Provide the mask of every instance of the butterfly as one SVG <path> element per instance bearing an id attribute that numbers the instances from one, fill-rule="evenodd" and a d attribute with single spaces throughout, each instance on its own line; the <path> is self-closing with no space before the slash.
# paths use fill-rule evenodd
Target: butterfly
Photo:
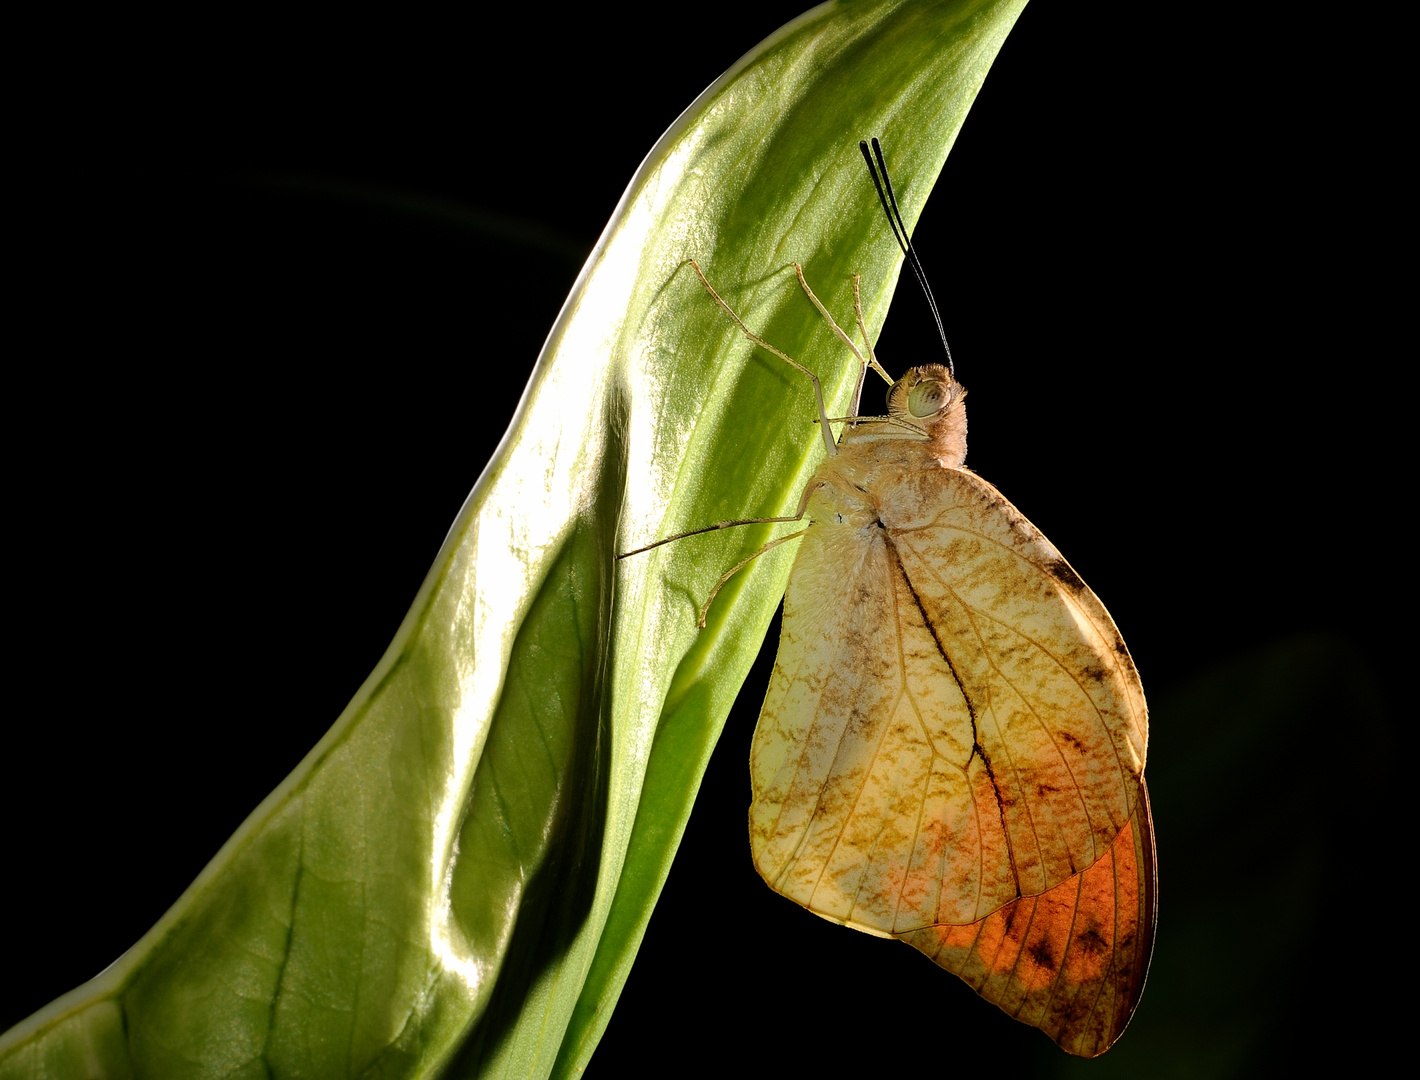
<path id="1" fill-rule="evenodd" d="M 833 319 L 795 264 L 802 289 L 861 364 L 851 415 L 835 443 L 817 379 L 813 382 L 828 456 L 811 477 L 795 516 L 757 521 L 808 521 L 807 526 L 760 549 L 800 540 L 785 596 L 779 652 L 751 746 L 750 840 L 756 870 L 774 890 L 823 917 L 875 935 L 906 941 L 1012 1015 L 1043 1030 L 1069 1053 L 1094 1057 L 1120 1036 L 1142 993 L 1156 923 L 1157 871 L 1144 772 L 1148 713 L 1135 665 L 1109 613 L 1054 546 L 996 488 L 966 468 L 965 396 L 942 336 L 947 361 L 915 367 L 893 382 L 873 356 L 855 283 L 855 309 L 866 358 Z M 942 326 L 875 140 L 860 145 L 895 236 Z M 870 367 L 891 382 L 885 416 L 858 416 L 863 380 Z M 691 261 L 707 291 L 750 339 L 813 378 L 806 369 L 750 331 Z"/>

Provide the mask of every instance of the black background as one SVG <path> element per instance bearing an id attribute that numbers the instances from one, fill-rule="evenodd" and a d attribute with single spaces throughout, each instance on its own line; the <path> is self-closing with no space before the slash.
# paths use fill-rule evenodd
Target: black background
<path id="1" fill-rule="evenodd" d="M 38 34 L 14 143 L 22 163 L 10 368 L 12 703 L 4 734 L 3 1028 L 97 972 L 138 938 L 332 722 L 386 646 L 466 494 L 495 446 L 563 298 L 641 157 L 701 88 L 801 7 L 763 3 L 745 11 L 694 9 L 640 27 L 598 11 L 527 15 L 530 25 L 495 27 L 475 18 L 312 16 L 50 27 Z M 915 237 L 941 302 L 972 409 L 971 465 L 1031 516 L 1107 603 L 1129 641 L 1156 709 L 1150 764 L 1164 883 L 1159 953 L 1137 1024 L 1162 1054 L 1158 1074 L 1209 1075 L 1366 1054 L 1389 1037 L 1393 877 L 1384 839 L 1398 811 L 1396 729 L 1410 618 L 1394 462 L 1401 404 L 1387 322 L 1400 300 L 1376 254 L 1390 246 L 1389 146 L 1372 125 L 1388 97 L 1383 73 L 1335 66 L 1342 30 L 1308 22 L 1205 25 L 1133 6 L 1086 19 L 1077 5 L 1038 3 L 1024 11 L 969 118 Z M 688 1065 L 770 1074 L 821 1024 L 821 1050 L 839 1067 L 982 1061 L 1049 1072 L 1058 1053 L 905 949 L 814 920 L 770 894 L 753 874 L 745 842 L 747 746 L 772 657 L 773 634 L 716 753 L 668 885 L 592 1072 L 609 1076 L 651 1068 L 646 1040 L 672 1039 Z M 1323 687 L 1234 755 L 1226 723 L 1160 707 L 1229 661 L 1244 683 L 1262 655 Z M 1249 866 L 1285 847 L 1303 867 L 1291 915 L 1258 909 Z M 933 347 L 919 303 L 903 295 L 878 350 L 891 371 L 925 358 Z M 1240 955 L 1215 928 L 1253 924 L 1273 944 L 1285 923 L 1283 954 Z M 1191 836 L 1169 830 L 1203 800 Z M 1186 977 L 1161 968 L 1170 956 L 1192 958 Z"/>

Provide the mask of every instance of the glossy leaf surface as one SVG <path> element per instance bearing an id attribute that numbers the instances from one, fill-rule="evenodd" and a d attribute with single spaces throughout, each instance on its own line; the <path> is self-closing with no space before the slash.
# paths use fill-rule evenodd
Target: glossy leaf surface
<path id="1" fill-rule="evenodd" d="M 770 555 L 730 582 L 698 635 L 694 611 L 722 571 L 769 533 L 756 527 L 688 541 L 617 565 L 614 554 L 659 535 L 715 520 L 785 512 L 820 454 L 804 380 L 750 349 L 708 301 L 684 260 L 694 256 L 751 325 L 819 373 L 839 414 L 851 389 L 852 365 L 796 289 L 791 263 L 801 261 L 834 311 L 851 305 L 851 273 L 860 272 L 870 328 L 880 329 L 900 264 L 862 173 L 857 138 L 883 135 L 908 219 L 913 220 L 1021 2 L 826 4 L 775 34 L 706 91 L 659 142 L 633 180 L 553 329 L 511 428 L 475 488 L 387 653 L 327 735 L 249 818 L 161 921 L 110 969 L 7 1033 L 0 1042 L 0 1076 L 572 1075 L 585 1066 L 616 1001 L 682 830 L 710 749 L 782 591 L 790 559 Z"/>

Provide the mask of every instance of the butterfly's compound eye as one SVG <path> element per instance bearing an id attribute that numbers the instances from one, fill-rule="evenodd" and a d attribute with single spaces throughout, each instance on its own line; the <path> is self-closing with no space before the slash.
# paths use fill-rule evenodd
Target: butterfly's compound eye
<path id="1" fill-rule="evenodd" d="M 948 388 L 944 383 L 933 379 L 927 379 L 912 387 L 908 395 L 907 404 L 910 414 L 916 418 L 924 418 L 936 414 L 948 401 Z"/>

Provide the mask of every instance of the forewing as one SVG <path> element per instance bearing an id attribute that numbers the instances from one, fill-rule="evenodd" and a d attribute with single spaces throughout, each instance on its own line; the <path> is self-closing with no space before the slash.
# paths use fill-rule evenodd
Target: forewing
<path id="1" fill-rule="evenodd" d="M 778 658 L 756 732 L 751 757 L 751 845 L 757 868 L 773 888 L 818 914 L 886 937 L 943 921 L 970 923 L 1016 898 L 1017 892 L 991 779 L 979 754 L 974 754 L 970 712 L 873 514 L 870 527 L 815 522 L 802 542 L 786 596 Z"/>
<path id="2" fill-rule="evenodd" d="M 1141 995 L 1151 955 L 1156 918 L 1157 884 L 1154 844 L 1146 789 L 1142 785 L 1131 816 L 1105 855 L 1087 870 L 1037 897 L 1022 898 L 972 926 L 935 926 L 902 937 L 940 966 L 960 976 L 981 995 L 1017 1019 L 1040 1028 L 1068 1053 L 1089 1058 L 1105 1052 L 1123 1032 Z"/>
<path id="3" fill-rule="evenodd" d="M 1021 896 L 1039 895 L 1094 864 L 1109 848 L 1132 812 L 1144 766 L 1147 720 L 1143 694 L 1133 662 L 1109 614 L 1047 539 L 987 482 L 964 470 L 910 472 L 881 490 L 878 502 L 890 554 L 898 561 L 935 646 L 967 702 L 976 753 L 986 766 L 1009 846 L 1009 858 Z"/>

